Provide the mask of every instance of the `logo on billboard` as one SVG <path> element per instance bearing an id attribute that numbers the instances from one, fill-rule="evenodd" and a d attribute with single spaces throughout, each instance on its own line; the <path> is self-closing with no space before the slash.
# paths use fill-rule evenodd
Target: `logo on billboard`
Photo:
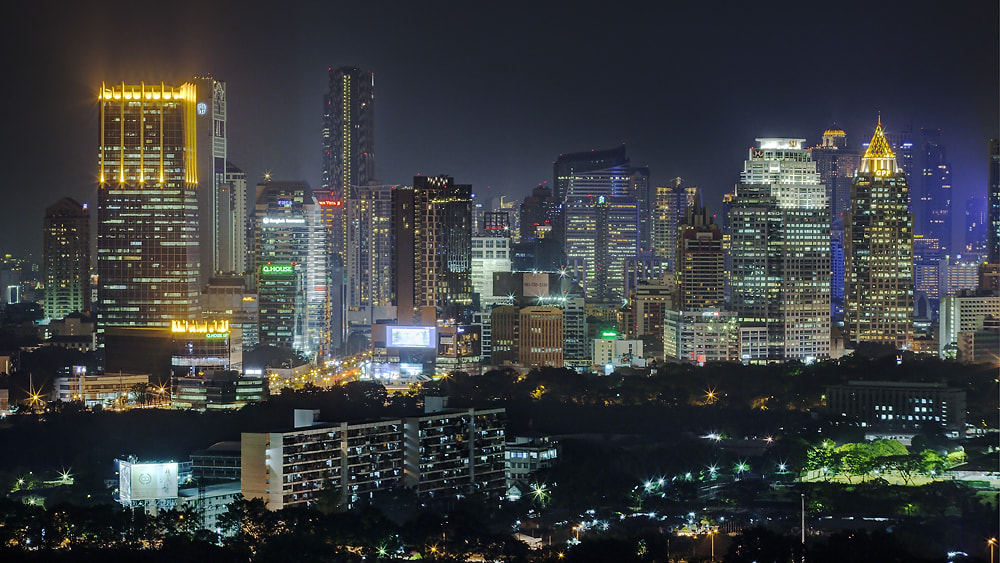
<path id="1" fill-rule="evenodd" d="M 294 275 L 294 266 L 287 264 L 275 264 L 273 265 L 270 264 L 261 266 L 261 275 Z"/>

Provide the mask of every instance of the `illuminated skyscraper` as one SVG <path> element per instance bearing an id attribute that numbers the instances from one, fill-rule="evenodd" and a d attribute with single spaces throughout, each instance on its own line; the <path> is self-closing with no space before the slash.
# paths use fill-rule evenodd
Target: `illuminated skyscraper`
<path id="1" fill-rule="evenodd" d="M 767 360 L 806 360 L 830 357 L 830 219 L 825 187 L 821 183 L 809 150 L 804 147 L 805 139 L 758 138 L 759 148 L 752 148 L 729 206 L 729 227 L 731 239 L 730 301 L 742 327 L 759 327 L 767 333 Z"/>
<path id="2" fill-rule="evenodd" d="M 472 287 L 472 186 L 455 184 L 453 178 L 446 176 L 416 176 L 413 188 L 395 188 L 391 189 L 392 219 L 392 303 L 397 306 L 397 318 L 400 324 L 411 324 L 418 309 L 424 307 L 435 307 L 439 319 L 455 319 L 462 323 L 471 320 L 475 298 Z"/>
<path id="3" fill-rule="evenodd" d="M 850 208 L 850 187 L 854 174 L 860 163 L 860 154 L 847 148 L 846 133 L 835 126 L 823 132 L 821 144 L 812 148 L 812 159 L 816 164 L 816 169 L 820 176 L 820 181 L 826 188 L 831 214 L 831 268 L 833 273 L 831 279 L 831 316 L 836 320 L 842 320 L 844 305 L 844 237 L 843 214 Z"/>
<path id="4" fill-rule="evenodd" d="M 331 200 L 343 202 L 352 196 L 356 186 L 368 186 L 375 178 L 374 135 L 374 73 L 354 67 L 342 67 L 329 70 L 329 91 L 324 97 L 323 138 L 323 191 L 329 190 Z M 346 210 L 341 206 L 330 210 L 333 216 L 331 236 L 333 253 L 339 256 L 344 252 L 347 238 L 345 220 Z"/>
<path id="5" fill-rule="evenodd" d="M 988 253 L 988 260 L 990 264 L 1000 264 L 1000 139 L 990 139 L 988 150 L 988 239 L 987 249 Z"/>
<path id="6" fill-rule="evenodd" d="M 908 211 L 909 191 L 905 173 L 897 164 L 896 157 L 889 145 L 879 121 L 851 187 L 852 207 L 845 217 L 846 288 L 845 293 L 845 332 L 849 343 L 871 342 L 888 344 L 901 348 L 908 347 L 912 341 L 913 283 L 913 215 Z"/>
<path id="7" fill-rule="evenodd" d="M 668 269 L 675 270 L 678 227 L 689 209 L 696 204 L 700 204 L 700 195 L 697 187 L 682 187 L 683 180 L 679 177 L 673 179 L 668 186 L 660 186 L 656 188 L 652 216 L 652 249 L 655 255 L 665 258 L 668 262 Z"/>
<path id="8" fill-rule="evenodd" d="M 86 205 L 82 205 L 71 198 L 64 198 L 46 209 L 44 231 L 44 272 L 45 294 L 44 311 L 47 318 L 60 319 L 71 313 L 90 311 L 90 215 Z"/>
<path id="9" fill-rule="evenodd" d="M 100 282 L 97 310 L 99 326 L 169 327 L 171 319 L 198 319 L 201 288 L 199 277 L 200 257 L 199 251 L 198 192 L 199 182 L 197 140 L 199 103 L 195 83 L 185 83 L 177 87 L 160 84 L 103 85 L 99 93 L 100 121 L 97 270 Z"/>
<path id="10" fill-rule="evenodd" d="M 241 274 L 246 272 L 251 249 L 248 243 L 249 222 L 246 173 L 227 161 L 226 167 L 225 182 L 219 186 L 218 193 L 216 222 L 217 244 L 217 259 L 216 270 L 219 272 Z"/>
<path id="11" fill-rule="evenodd" d="M 256 186 L 255 237 L 255 272 L 258 277 L 259 337 L 261 344 L 295 349 L 307 354 L 326 351 L 329 347 L 330 330 L 326 300 L 327 263 L 325 250 L 326 234 L 321 221 L 319 207 L 308 185 L 303 182 L 268 181 Z"/>
<path id="12" fill-rule="evenodd" d="M 922 141 L 920 148 L 920 162 L 921 186 L 919 203 L 912 208 L 916 220 L 915 232 L 929 238 L 934 238 L 940 241 L 943 254 L 954 254 L 951 242 L 952 236 L 951 201 L 951 167 L 946 158 L 945 148 L 941 142 L 941 129 L 921 129 Z"/>
<path id="13" fill-rule="evenodd" d="M 201 249 L 200 286 L 208 285 L 210 278 L 218 273 L 235 272 L 232 253 L 234 247 L 233 214 L 234 205 L 232 187 L 227 182 L 227 152 L 226 117 L 227 113 L 226 84 L 210 77 L 196 77 L 192 80 L 195 94 L 195 141 L 189 148 L 197 151 L 197 159 L 199 240 Z"/>
<path id="14" fill-rule="evenodd" d="M 624 285 L 626 261 L 639 253 L 638 238 L 639 214 L 637 201 L 631 197 L 587 196 L 570 196 L 564 205 L 566 222 L 565 239 L 567 263 L 571 272 L 575 272 L 589 299 L 605 301 L 620 301 L 627 296 Z"/>
<path id="15" fill-rule="evenodd" d="M 347 228 L 346 262 L 346 305 L 348 317 L 348 331 L 369 332 L 371 324 L 381 319 L 392 319 L 396 315 L 387 308 L 391 305 L 391 239 L 390 235 L 391 207 L 391 186 L 369 186 L 359 186 L 350 197 L 345 199 Z"/>
<path id="16" fill-rule="evenodd" d="M 674 308 L 689 311 L 693 310 L 718 309 L 724 307 L 724 257 L 721 230 L 713 221 L 706 207 L 697 204 L 681 222 L 678 233 L 676 253 L 677 257 L 676 262 L 677 299 Z"/>

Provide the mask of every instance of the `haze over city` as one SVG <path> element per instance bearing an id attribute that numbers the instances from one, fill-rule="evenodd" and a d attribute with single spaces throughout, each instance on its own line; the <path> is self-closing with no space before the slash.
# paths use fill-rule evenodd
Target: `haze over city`
<path id="1" fill-rule="evenodd" d="M 353 65 L 375 72 L 378 106 L 375 120 L 377 177 L 384 184 L 411 184 L 414 174 L 447 174 L 472 185 L 477 197 L 523 198 L 537 184 L 552 181 L 551 163 L 559 154 L 627 144 L 633 165 L 649 165 L 652 185 L 663 185 L 677 175 L 704 190 L 706 203 L 717 213 L 721 196 L 736 184 L 747 150 L 758 136 L 803 137 L 812 146 L 833 122 L 846 131 L 853 148 L 868 140 L 879 112 L 888 131 L 939 127 L 952 164 L 956 205 L 984 189 L 986 140 L 997 132 L 998 110 L 997 6 L 990 2 L 959 3 L 944 11 L 937 2 L 755 3 L 536 3 L 532 4 L 255 2 L 234 5 L 183 1 L 164 6 L 117 2 L 65 6 L 54 12 L 47 5 L 22 3 L 10 9 L 15 28 L 4 37 L 9 75 L 17 82 L 2 93 L 11 109 L 2 157 L 7 178 L 2 191 L 19 203 L 0 208 L 0 238 L 13 250 L 39 252 L 38 222 L 46 205 L 65 195 L 95 205 L 97 172 L 94 145 L 98 130 L 95 96 L 102 82 L 179 83 L 195 75 L 210 75 L 228 84 L 230 160 L 245 169 L 252 184 L 269 170 L 274 178 L 307 180 L 314 188 L 320 186 L 322 100 L 329 67 Z"/>

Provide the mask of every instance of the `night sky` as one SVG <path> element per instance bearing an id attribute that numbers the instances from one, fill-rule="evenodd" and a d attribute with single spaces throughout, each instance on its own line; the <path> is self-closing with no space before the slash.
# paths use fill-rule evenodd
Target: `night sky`
<path id="1" fill-rule="evenodd" d="M 732 189 L 755 136 L 805 137 L 812 145 L 833 121 L 846 131 L 853 147 L 870 138 L 879 111 L 886 130 L 940 128 L 953 168 L 955 230 L 962 228 L 966 197 L 986 194 L 986 140 L 998 133 L 998 3 L 994 0 L 962 2 L 603 2 L 287 2 L 268 3 L 158 2 L 19 3 L 5 11 L 4 58 L 6 70 L 2 200 L 0 211 L 0 252 L 41 252 L 43 209 L 65 195 L 90 203 L 95 216 L 98 126 L 97 91 L 102 81 L 180 83 L 194 75 L 209 74 L 228 83 L 229 158 L 255 182 L 268 170 L 274 179 L 301 179 L 320 186 L 322 101 L 329 67 L 353 65 L 376 72 L 376 173 L 383 184 L 410 184 L 413 174 L 449 174 L 472 186 L 479 197 L 522 197 L 541 182 L 552 182 L 552 161 L 561 153 L 627 144 L 633 164 L 650 166 L 654 185 L 678 176 L 705 189 L 707 203 L 717 212 L 721 194 Z"/>

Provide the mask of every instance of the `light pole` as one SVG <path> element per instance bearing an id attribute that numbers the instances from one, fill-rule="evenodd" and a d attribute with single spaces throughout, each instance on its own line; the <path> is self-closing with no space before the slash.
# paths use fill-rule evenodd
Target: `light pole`
<path id="1" fill-rule="evenodd" d="M 991 538 L 987 541 L 990 554 L 990 562 L 993 563 L 994 561 L 994 547 L 997 543 L 997 538 Z"/>
<path id="2" fill-rule="evenodd" d="M 712 563 L 714 563 L 714 536 L 717 530 L 713 529 L 709 531 L 709 535 L 711 540 L 711 559 Z"/>

